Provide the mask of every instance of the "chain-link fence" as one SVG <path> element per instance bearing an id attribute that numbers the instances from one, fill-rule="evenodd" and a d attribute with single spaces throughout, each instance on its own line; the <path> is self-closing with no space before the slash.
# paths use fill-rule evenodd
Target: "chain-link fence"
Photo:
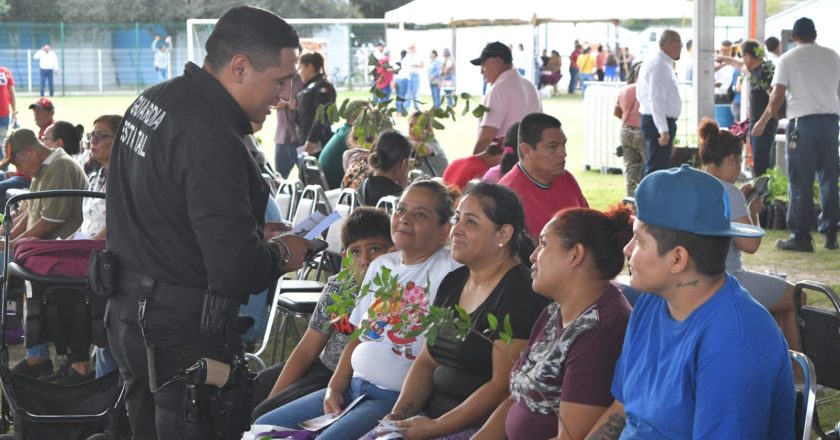
<path id="1" fill-rule="evenodd" d="M 385 40 L 385 20 L 369 19 L 289 19 L 289 23 L 293 25 L 300 38 L 304 51 L 318 51 L 324 55 L 326 63 L 325 68 L 330 81 L 338 88 L 354 89 L 370 86 L 374 80 L 369 74 L 371 69 L 368 65 L 368 56 L 374 49 L 376 43 Z M 198 20 L 187 21 L 187 43 L 191 48 L 187 57 L 194 61 L 202 60 L 205 54 L 204 44 L 215 26 L 215 20 Z"/>
<path id="2" fill-rule="evenodd" d="M 21 94 L 40 93 L 41 73 L 38 60 L 32 57 L 47 43 L 58 57 L 59 70 L 54 73 L 55 94 L 59 95 L 92 93 L 101 94 L 136 93 L 166 78 L 179 75 L 189 58 L 188 26 L 184 22 L 158 23 L 89 24 L 78 23 L 0 23 L 0 66 L 8 67 L 14 76 L 17 92 Z M 338 88 L 360 88 L 368 86 L 372 80 L 368 74 L 367 59 L 376 42 L 385 39 L 385 23 L 381 20 L 291 20 L 306 45 L 317 46 L 327 59 L 327 74 Z M 209 19 L 206 24 L 193 26 L 193 60 L 200 64 L 204 56 L 203 46 L 215 22 Z M 155 55 L 162 45 L 166 68 L 160 71 L 155 66 Z M 165 44 L 165 36 L 172 36 L 172 46 Z"/>

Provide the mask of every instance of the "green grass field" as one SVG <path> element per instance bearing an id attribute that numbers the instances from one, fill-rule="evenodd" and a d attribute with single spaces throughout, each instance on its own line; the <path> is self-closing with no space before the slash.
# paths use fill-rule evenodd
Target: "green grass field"
<path id="1" fill-rule="evenodd" d="M 563 96 L 543 100 L 544 110 L 560 119 L 568 139 L 567 169 L 575 175 L 592 207 L 602 209 L 611 204 L 620 202 L 624 194 L 624 181 L 622 175 L 609 175 L 583 170 L 583 106 L 579 96 Z M 744 255 L 744 264 L 755 270 L 786 274 L 788 280 L 795 282 L 801 280 L 814 280 L 831 286 L 836 292 L 840 292 L 840 251 L 828 251 L 822 248 L 821 237 L 816 233 L 816 252 L 812 254 L 793 253 L 777 251 L 773 245 L 775 240 L 786 237 L 786 231 L 768 231 L 762 247 L 753 255 Z M 92 121 L 98 116 L 104 114 L 122 114 L 135 97 L 131 96 L 73 97 L 55 97 L 56 120 L 66 120 L 75 124 L 82 123 L 88 131 L 92 126 Z M 477 130 L 476 118 L 468 115 L 452 120 L 443 121 L 445 128 L 436 133 L 450 160 L 468 155 L 472 150 Z M 819 409 L 825 426 L 829 426 L 830 422 L 840 420 L 840 394 L 832 391 L 820 395 Z M 274 118 L 270 116 L 258 137 L 263 140 L 263 149 L 269 157 L 273 157 L 273 136 L 276 125 Z M 36 98 L 20 96 L 17 103 L 21 111 L 21 123 L 23 127 L 34 128 L 31 112 L 23 111 Z M 360 99 L 367 95 L 363 92 L 339 92 L 339 102 L 345 98 Z M 402 131 L 408 130 L 406 118 L 397 117 L 396 128 Z"/>

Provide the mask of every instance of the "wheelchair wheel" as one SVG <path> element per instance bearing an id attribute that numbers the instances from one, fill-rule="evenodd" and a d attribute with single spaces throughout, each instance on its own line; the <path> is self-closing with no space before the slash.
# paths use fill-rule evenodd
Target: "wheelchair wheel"
<path id="1" fill-rule="evenodd" d="M 98 433 L 88 437 L 87 440 L 108 440 L 109 438 L 107 434 L 103 433 Z"/>

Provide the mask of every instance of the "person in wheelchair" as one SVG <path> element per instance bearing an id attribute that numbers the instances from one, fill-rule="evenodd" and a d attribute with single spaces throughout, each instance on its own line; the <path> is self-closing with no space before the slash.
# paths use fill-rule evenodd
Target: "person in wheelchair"
<path id="1" fill-rule="evenodd" d="M 350 335 L 355 328 L 349 323 L 346 316 L 336 321 L 328 308 L 334 302 L 332 295 L 340 292 L 342 287 L 337 275 L 329 279 L 310 319 L 308 328 L 288 359 L 260 372 L 257 378 L 253 396 L 255 408 L 252 413 L 253 420 L 297 398 L 326 387 Z M 390 220 L 384 211 L 370 207 L 358 207 L 348 216 L 342 227 L 341 239 L 344 256 L 352 256 L 353 260 L 349 269 L 355 273 L 357 290 L 371 261 L 390 250 L 393 245 L 390 234 Z"/>
<path id="2" fill-rule="evenodd" d="M 17 129 L 7 139 L 6 154 L 1 167 L 9 163 L 14 164 L 17 170 L 32 177 L 30 192 L 69 189 L 83 190 L 88 188 L 88 180 L 80 164 L 61 148 L 51 149 L 39 141 L 35 133 L 28 129 Z M 46 198 L 29 200 L 26 209 L 15 218 L 8 245 L 9 249 L 13 249 L 20 239 L 30 238 L 53 239 L 70 236 L 79 228 L 83 219 L 81 198 Z M 12 367 L 12 372 L 37 377 L 52 374 L 53 368 L 47 345 L 37 345 L 27 349 L 26 357 Z M 69 358 L 71 363 L 88 359 L 87 351 L 80 353 L 76 353 Z"/>

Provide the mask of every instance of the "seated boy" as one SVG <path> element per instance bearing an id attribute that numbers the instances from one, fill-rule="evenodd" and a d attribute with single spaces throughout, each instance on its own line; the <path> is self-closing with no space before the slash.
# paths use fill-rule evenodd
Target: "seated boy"
<path id="1" fill-rule="evenodd" d="M 335 321 L 328 308 L 333 302 L 331 295 L 340 292 L 341 286 L 336 276 L 332 276 L 328 281 L 309 323 L 308 328 L 288 359 L 259 373 L 254 392 L 254 402 L 256 406 L 252 414 L 252 420 L 291 401 L 327 386 L 350 335 L 355 329 L 345 317 Z M 361 281 L 371 261 L 381 254 L 386 254 L 393 245 L 390 232 L 390 219 L 384 211 L 368 207 L 355 208 L 344 222 L 341 237 L 344 256 L 353 256 L 352 269 L 357 276 L 357 286 L 361 286 Z"/>
<path id="2" fill-rule="evenodd" d="M 595 425 L 588 439 L 675 438 L 732 439 L 739 438 L 790 439 L 794 434 L 794 387 L 787 344 L 771 315 L 749 295 L 725 269 L 725 260 L 732 236 L 763 236 L 761 228 L 730 222 L 725 187 L 712 176 L 684 165 L 680 168 L 655 172 L 643 179 L 635 193 L 638 210 L 633 239 L 624 249 L 630 259 L 631 287 L 644 292 L 633 309 L 613 381 L 612 393 L 616 400 Z"/>

